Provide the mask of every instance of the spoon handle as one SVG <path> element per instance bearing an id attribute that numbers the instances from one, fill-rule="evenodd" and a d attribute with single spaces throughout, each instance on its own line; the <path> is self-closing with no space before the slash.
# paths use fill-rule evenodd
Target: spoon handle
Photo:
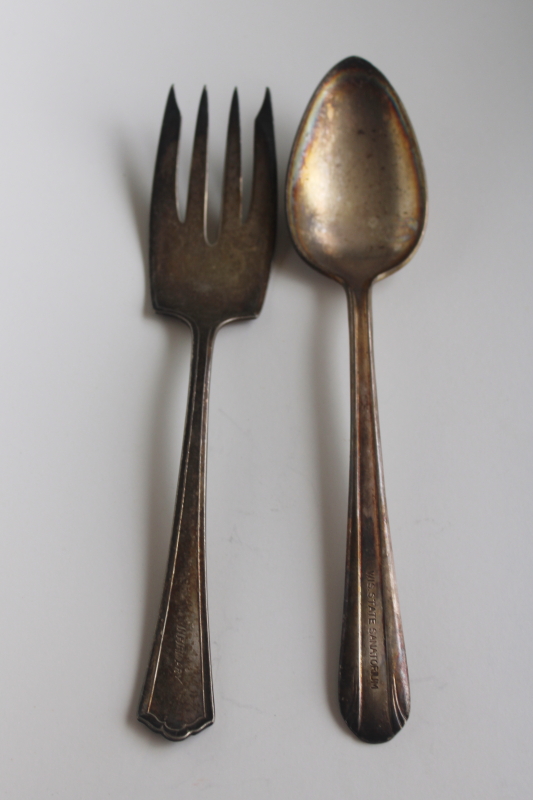
<path id="1" fill-rule="evenodd" d="M 352 731 L 364 741 L 377 743 L 389 740 L 402 728 L 409 714 L 410 698 L 407 667 L 392 555 L 384 489 L 372 348 L 370 285 L 360 289 L 347 288 L 350 329 L 351 383 L 351 452 L 346 574 L 339 677 L 339 698 L 342 715 Z"/>
<path id="2" fill-rule="evenodd" d="M 209 380 L 214 337 L 214 330 L 191 327 L 193 336 L 188 403 L 175 513 L 168 566 L 152 652 L 138 714 L 138 719 L 170 740 L 179 740 L 198 732 L 214 721 L 214 713 L 208 627 L 205 560 L 205 499 L 206 453 Z"/>

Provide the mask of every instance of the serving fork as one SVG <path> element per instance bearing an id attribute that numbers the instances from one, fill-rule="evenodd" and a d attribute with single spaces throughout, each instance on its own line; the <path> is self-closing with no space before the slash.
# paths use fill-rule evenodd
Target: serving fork
<path id="1" fill-rule="evenodd" d="M 216 331 L 227 322 L 257 317 L 263 304 L 275 241 L 276 215 L 276 165 L 271 101 L 268 89 L 255 121 L 253 186 L 249 213 L 243 220 L 240 130 L 238 96 L 234 91 L 229 118 L 221 219 L 217 243 L 209 244 L 206 233 L 208 104 L 206 89 L 202 93 L 195 132 L 185 221 L 179 219 L 176 186 L 176 172 L 181 116 L 171 88 L 163 120 L 153 182 L 150 225 L 150 277 L 152 301 L 155 311 L 187 322 L 193 335 L 188 401 L 175 512 L 167 572 L 152 651 L 137 718 L 170 740 L 180 740 L 203 729 L 214 721 L 214 709 L 209 642 L 206 585 L 205 536 L 206 449 L 210 368 Z"/>

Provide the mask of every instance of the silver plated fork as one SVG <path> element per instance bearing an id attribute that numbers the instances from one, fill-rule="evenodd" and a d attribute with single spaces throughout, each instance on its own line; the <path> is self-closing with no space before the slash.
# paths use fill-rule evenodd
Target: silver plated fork
<path id="1" fill-rule="evenodd" d="M 179 219 L 176 188 L 176 169 L 181 117 L 172 88 L 165 109 L 155 168 L 150 221 L 150 274 L 152 301 L 156 312 L 186 321 L 193 334 L 188 402 L 176 505 L 167 572 L 151 657 L 137 718 L 170 740 L 181 740 L 204 729 L 214 721 L 214 709 L 209 642 L 206 585 L 205 540 L 206 450 L 209 380 L 214 338 L 220 327 L 232 320 L 256 318 L 263 304 L 275 242 L 277 185 L 272 111 L 269 90 L 255 122 L 254 173 L 249 214 L 243 220 L 240 128 L 237 90 L 233 94 L 228 127 L 221 221 L 217 243 L 209 244 L 206 237 L 208 108 L 205 88 L 201 98 L 195 133 L 185 221 Z"/>

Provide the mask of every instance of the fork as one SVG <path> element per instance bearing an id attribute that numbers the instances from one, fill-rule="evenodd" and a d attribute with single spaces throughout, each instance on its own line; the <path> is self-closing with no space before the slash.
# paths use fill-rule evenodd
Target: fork
<path id="1" fill-rule="evenodd" d="M 237 89 L 233 94 L 228 127 L 221 219 L 217 243 L 209 244 L 206 236 L 208 103 L 205 87 L 201 96 L 194 141 L 185 221 L 180 221 L 177 202 L 176 173 L 181 117 L 172 87 L 169 94 L 162 125 L 153 181 L 150 226 L 150 278 L 153 307 L 157 312 L 186 321 L 192 331 L 192 349 L 187 413 L 168 566 L 152 651 L 137 718 L 169 740 L 181 740 L 204 729 L 215 721 L 208 628 L 205 556 L 206 449 L 210 368 L 215 334 L 222 325 L 234 320 L 256 318 L 263 304 L 275 242 L 277 184 L 272 110 L 269 89 L 255 121 L 254 148 L 254 170 L 250 211 L 243 220 L 239 109 Z"/>

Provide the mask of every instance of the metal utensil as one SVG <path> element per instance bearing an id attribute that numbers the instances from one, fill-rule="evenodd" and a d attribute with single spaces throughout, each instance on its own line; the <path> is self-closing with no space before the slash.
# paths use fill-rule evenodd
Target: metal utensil
<path id="1" fill-rule="evenodd" d="M 210 366 L 215 335 L 219 328 L 231 320 L 256 318 L 263 304 L 275 241 L 276 211 L 276 167 L 272 112 L 269 90 L 255 122 L 254 171 L 251 204 L 247 219 L 242 219 L 241 147 L 237 91 L 233 94 L 228 129 L 221 223 L 217 242 L 213 246 L 206 239 L 208 110 L 206 90 L 202 93 L 195 134 L 185 222 L 179 221 L 176 190 L 176 168 L 181 116 L 171 88 L 164 116 L 154 174 L 150 227 L 150 270 L 152 301 L 155 311 L 184 320 L 191 328 L 193 340 L 188 403 L 175 514 L 168 567 L 152 653 L 137 718 L 170 740 L 180 740 L 203 729 L 215 720 L 209 647 L 205 561 L 205 510 L 206 444 Z"/>
<path id="2" fill-rule="evenodd" d="M 400 268 L 412 255 L 421 238 L 425 222 L 426 194 L 424 171 L 416 139 L 403 105 L 386 78 L 368 62 L 353 56 L 339 63 L 327 74 L 312 97 L 298 129 L 289 164 L 286 191 L 287 216 L 293 242 L 305 262 L 342 284 L 348 297 L 351 348 L 351 452 L 346 577 L 339 680 L 339 696 L 342 715 L 352 731 L 366 742 L 384 742 L 396 734 L 408 718 L 410 703 L 408 675 L 389 533 L 382 469 L 372 350 L 370 291 L 373 282 Z"/>

